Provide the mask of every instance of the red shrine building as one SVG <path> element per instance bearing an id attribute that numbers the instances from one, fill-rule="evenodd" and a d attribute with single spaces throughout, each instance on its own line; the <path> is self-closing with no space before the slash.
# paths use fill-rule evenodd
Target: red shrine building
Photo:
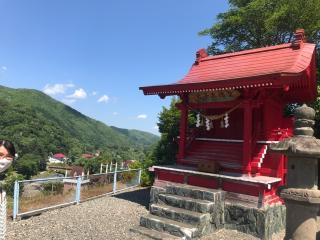
<path id="1" fill-rule="evenodd" d="M 287 168 L 285 156 L 268 152 L 268 144 L 292 136 L 293 122 L 292 118 L 284 116 L 284 109 L 287 103 L 301 103 L 314 101 L 317 95 L 316 88 L 316 44 L 306 43 L 303 30 L 298 30 L 292 43 L 285 44 L 213 56 L 209 56 L 203 48 L 196 53 L 196 59 L 186 76 L 174 84 L 139 87 L 145 95 L 157 95 L 161 98 L 177 95 L 181 101 L 176 105 L 181 112 L 180 126 L 179 147 L 175 165 L 165 166 L 153 166 L 156 178 L 153 186 L 163 186 L 167 184 L 179 183 L 215 189 L 223 189 L 226 193 L 226 199 L 243 200 L 259 207 L 282 201 L 276 194 L 276 189 L 285 182 Z M 194 127 L 188 127 L 188 114 L 191 110 L 196 114 L 197 121 Z"/>

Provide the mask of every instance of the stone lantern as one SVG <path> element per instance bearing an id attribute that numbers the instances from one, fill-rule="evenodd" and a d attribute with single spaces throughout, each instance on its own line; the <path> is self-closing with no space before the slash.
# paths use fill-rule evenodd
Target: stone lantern
<path id="1" fill-rule="evenodd" d="M 286 207 L 286 234 L 285 239 L 302 240 L 315 240 L 317 231 L 316 219 L 320 204 L 320 192 L 318 189 L 318 160 L 320 157 L 320 140 L 316 139 L 313 135 L 314 132 L 312 128 L 314 124 L 315 113 L 314 109 L 304 105 L 296 109 L 295 114 L 294 136 L 270 145 L 270 149 L 274 152 L 285 154 L 288 158 L 287 169 L 287 177 L 286 186 L 282 187 L 278 190 L 280 197 L 284 199 Z"/>

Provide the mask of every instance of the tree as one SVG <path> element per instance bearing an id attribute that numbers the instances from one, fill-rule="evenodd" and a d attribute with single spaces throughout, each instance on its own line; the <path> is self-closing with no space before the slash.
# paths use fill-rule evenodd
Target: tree
<path id="1" fill-rule="evenodd" d="M 153 152 L 153 158 L 156 164 L 162 165 L 165 164 L 173 164 L 176 160 L 176 155 L 178 150 L 178 146 L 177 137 L 179 135 L 180 117 L 180 113 L 179 109 L 177 109 L 176 105 L 180 100 L 176 98 L 172 98 L 172 100 L 169 108 L 163 107 L 162 111 L 159 115 L 159 124 L 158 122 L 159 131 L 161 134 L 161 138 L 155 148 Z M 188 117 L 188 121 L 189 127 L 194 126 L 195 122 L 195 115 L 193 112 L 189 112 Z"/>
<path id="2" fill-rule="evenodd" d="M 14 193 L 14 185 L 15 181 L 25 180 L 24 179 L 24 178 L 21 174 L 17 174 L 17 173 L 13 171 L 6 173 L 6 179 L 4 183 L 3 187 L 8 195 L 12 197 L 13 197 Z M 19 189 L 20 189 L 19 193 L 21 194 L 23 191 L 23 184 L 19 184 Z"/>
<path id="3" fill-rule="evenodd" d="M 42 158 L 37 155 L 33 154 L 25 154 L 18 160 L 14 167 L 18 173 L 23 175 L 26 179 L 30 179 L 32 177 L 30 176 L 36 175 L 39 169 L 39 164 Z"/>
<path id="4" fill-rule="evenodd" d="M 231 52 L 245 49 L 256 48 L 290 42 L 296 29 L 303 28 L 309 41 L 316 43 L 319 47 L 320 39 L 320 0 L 233 0 L 229 0 L 230 8 L 226 13 L 220 13 L 217 17 L 218 22 L 211 27 L 200 32 L 199 35 L 208 35 L 214 40 L 208 49 L 210 54 L 218 54 L 222 52 Z"/>
<path id="5" fill-rule="evenodd" d="M 98 161 L 104 164 L 108 164 L 111 163 L 113 158 L 112 159 L 112 155 L 111 150 L 104 150 L 104 152 L 103 150 L 97 158 Z"/>
<path id="6" fill-rule="evenodd" d="M 170 105 L 169 109 L 163 107 L 162 111 L 159 115 L 159 124 L 158 122 L 159 131 L 161 134 L 161 138 L 154 150 L 154 156 L 156 164 L 167 164 L 174 163 L 178 148 L 177 142 L 175 140 L 179 133 L 179 126 L 180 112 L 175 105 L 178 101 L 176 98 L 173 98 Z"/>
<path id="7" fill-rule="evenodd" d="M 232 52 L 247 49 L 256 48 L 290 42 L 292 41 L 295 30 L 303 28 L 308 42 L 314 42 L 317 46 L 317 57 L 320 58 L 320 0 L 229 0 L 230 8 L 226 13 L 220 13 L 217 17 L 217 22 L 211 27 L 200 32 L 199 35 L 209 36 L 213 39 L 212 43 L 208 48 L 208 53 L 213 55 L 228 52 Z M 320 137 L 320 97 L 311 105 L 316 111 L 316 115 L 315 136 Z M 318 71 L 320 67 L 319 59 L 317 63 Z M 319 74 L 318 75 L 318 84 L 320 83 Z M 318 85 L 318 94 L 320 89 Z"/>

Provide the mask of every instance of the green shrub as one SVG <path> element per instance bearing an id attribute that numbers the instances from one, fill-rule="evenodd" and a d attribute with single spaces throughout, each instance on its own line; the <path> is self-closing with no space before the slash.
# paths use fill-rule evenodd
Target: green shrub
<path id="1" fill-rule="evenodd" d="M 135 177 L 137 173 L 135 172 L 137 171 L 125 171 L 127 172 L 122 172 L 121 175 L 122 176 L 121 181 L 123 183 L 130 183 Z"/>
<path id="2" fill-rule="evenodd" d="M 44 194 L 61 194 L 63 193 L 64 185 L 62 182 L 45 182 L 47 183 L 42 183 L 41 185 L 43 189 L 44 190 L 42 190 Z"/>
<path id="3" fill-rule="evenodd" d="M 7 173 L 3 186 L 4 189 L 8 195 L 13 197 L 14 193 L 14 184 L 16 180 L 19 181 L 24 179 L 23 175 L 17 173 L 13 171 L 8 173 Z M 19 192 L 20 194 L 21 195 L 23 191 L 23 184 L 20 184 L 19 186 L 20 190 Z"/>
<path id="4" fill-rule="evenodd" d="M 152 166 L 152 162 L 146 162 L 148 161 L 143 162 L 139 161 L 134 161 L 136 162 L 131 163 L 129 167 L 132 169 L 142 169 L 141 176 L 141 181 L 140 185 L 143 186 L 151 186 L 153 183 L 154 177 L 152 173 L 148 171 L 148 167 L 151 166 Z M 131 173 L 135 174 L 137 173 L 133 172 Z"/>
<path id="5" fill-rule="evenodd" d="M 152 186 L 154 181 L 154 174 L 148 171 L 148 169 L 144 169 L 142 170 L 141 179 L 141 186 L 145 187 L 148 186 Z"/>

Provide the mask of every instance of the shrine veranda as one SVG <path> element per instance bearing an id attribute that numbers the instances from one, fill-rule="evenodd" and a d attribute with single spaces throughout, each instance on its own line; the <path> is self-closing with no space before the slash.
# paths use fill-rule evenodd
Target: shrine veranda
<path id="1" fill-rule="evenodd" d="M 177 95 L 182 100 L 177 106 L 181 112 L 179 140 L 179 149 L 176 159 L 176 164 L 168 166 L 152 166 L 155 173 L 154 187 L 161 187 L 176 183 L 222 190 L 226 191 L 226 201 L 235 201 L 259 208 L 283 201 L 275 194 L 278 187 L 285 184 L 287 168 L 285 155 L 269 153 L 267 144 L 292 136 L 293 122 L 292 118 L 284 116 L 284 107 L 289 103 L 299 103 L 312 102 L 316 97 L 316 55 L 315 44 L 305 42 L 303 31 L 296 31 L 295 40 L 291 43 L 213 56 L 209 56 L 204 49 L 198 50 L 196 60 L 187 74 L 183 79 L 174 84 L 153 86 L 141 87 L 145 95 L 157 95 L 162 98 Z M 197 122 L 194 128 L 188 130 L 188 121 L 187 117 L 190 110 L 196 112 Z M 208 171 L 199 170 L 200 166 Z"/>

